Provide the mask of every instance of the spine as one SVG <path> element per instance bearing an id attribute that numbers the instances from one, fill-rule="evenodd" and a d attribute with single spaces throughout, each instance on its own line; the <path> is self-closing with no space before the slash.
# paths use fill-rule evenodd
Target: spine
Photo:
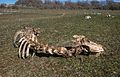
<path id="1" fill-rule="evenodd" d="M 70 57 L 74 55 L 75 56 L 78 54 L 80 54 L 82 50 L 82 48 L 78 46 L 79 47 L 68 47 L 70 48 L 66 47 L 60 47 L 50 46 L 47 44 L 40 43 L 36 43 L 33 41 L 30 42 L 36 44 L 34 45 L 34 49 L 36 49 L 36 50 L 41 52 L 44 53 L 53 55 L 57 55 L 65 57 Z"/>

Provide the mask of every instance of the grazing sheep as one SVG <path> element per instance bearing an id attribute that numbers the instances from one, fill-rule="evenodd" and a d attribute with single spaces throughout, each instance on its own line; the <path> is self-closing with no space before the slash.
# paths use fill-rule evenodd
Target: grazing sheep
<path id="1" fill-rule="evenodd" d="M 91 19 L 91 16 L 85 16 L 85 19 Z"/>
<path id="2" fill-rule="evenodd" d="M 107 17 L 111 17 L 111 14 L 107 14 Z"/>
<path id="3" fill-rule="evenodd" d="M 107 17 L 110 18 L 114 18 L 116 17 L 110 14 L 107 14 Z"/>

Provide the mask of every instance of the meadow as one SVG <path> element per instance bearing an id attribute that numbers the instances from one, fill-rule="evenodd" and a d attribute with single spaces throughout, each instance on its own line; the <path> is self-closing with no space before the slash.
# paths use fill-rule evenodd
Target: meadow
<path id="1" fill-rule="evenodd" d="M 20 9 L 13 13 L 7 14 L 1 14 L 0 17 L 0 77 L 116 77 L 120 76 L 120 46 L 120 11 L 110 11 L 90 10 L 49 10 L 29 9 Z M 42 29 L 39 37 L 39 41 L 44 41 L 47 43 L 52 45 L 63 46 L 69 45 L 73 35 L 76 34 L 80 35 L 84 35 L 94 42 L 99 43 L 103 45 L 105 50 L 105 54 L 103 54 L 98 57 L 92 56 L 80 55 L 76 57 L 67 58 L 51 56 L 47 56 L 37 55 L 32 58 L 30 57 L 24 60 L 19 58 L 18 57 L 18 48 L 14 48 L 13 43 L 13 39 L 15 32 L 21 29 L 26 26 L 33 27 Z M 85 19 L 85 14 L 83 13 L 88 13 L 92 18 L 88 20 Z M 109 13 L 114 16 L 116 16 L 114 18 L 110 17 L 106 17 L 107 13 Z M 95 14 L 91 14 L 94 12 L 99 12 L 103 13 L 100 15 Z M 81 56 L 83 60 L 83 61 L 80 60 Z M 65 13 L 64 17 L 63 13 Z"/>

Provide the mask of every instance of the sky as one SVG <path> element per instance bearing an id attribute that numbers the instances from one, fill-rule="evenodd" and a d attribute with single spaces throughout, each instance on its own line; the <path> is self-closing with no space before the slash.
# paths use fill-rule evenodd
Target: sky
<path id="1" fill-rule="evenodd" d="M 3 3 L 9 4 L 13 4 L 18 0 L 0 0 L 0 4 Z M 72 0 L 70 1 L 76 2 L 79 0 Z M 113 0 L 116 2 L 120 2 L 120 0 Z M 61 1 L 69 1 L 67 0 L 58 0 Z M 103 0 L 97 0 L 100 1 L 105 1 Z M 80 1 L 84 1 L 86 0 L 82 0 Z M 90 1 L 91 1 L 92 0 L 90 0 Z"/>

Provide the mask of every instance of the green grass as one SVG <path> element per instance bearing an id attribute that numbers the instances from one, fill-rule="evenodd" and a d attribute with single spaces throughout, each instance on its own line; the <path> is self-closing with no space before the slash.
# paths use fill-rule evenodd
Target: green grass
<path id="1" fill-rule="evenodd" d="M 88 20 L 83 19 L 85 15 L 84 15 L 82 10 L 67 10 L 69 11 L 61 10 L 32 10 L 28 9 L 30 10 L 18 10 L 19 12 L 14 14 L 0 15 L 0 76 L 5 77 L 9 76 L 12 77 L 116 77 L 120 76 L 120 49 L 119 51 L 120 43 L 120 14 L 119 16 L 120 11 L 110 11 L 110 13 L 114 14 L 116 18 L 107 18 L 105 15 L 105 11 L 103 11 L 104 15 L 92 15 L 92 19 Z M 78 34 L 87 36 L 89 39 L 101 44 L 105 47 L 105 54 L 102 55 L 96 58 L 93 56 L 88 56 L 80 55 L 75 58 L 76 57 L 69 58 L 55 57 L 49 56 L 51 57 L 43 57 L 35 56 L 32 60 L 31 58 L 27 58 L 26 60 L 19 59 L 17 55 L 18 55 L 18 48 L 14 48 L 13 45 L 13 38 L 16 31 L 19 30 L 25 26 L 29 26 L 39 28 L 37 27 L 41 28 L 41 33 L 39 37 L 39 41 L 44 41 L 52 45 L 68 45 L 74 34 Z M 60 14 L 61 16 L 64 11 L 67 14 L 63 17 L 59 17 Z M 78 58 L 82 57 L 83 58 L 83 62 Z"/>

